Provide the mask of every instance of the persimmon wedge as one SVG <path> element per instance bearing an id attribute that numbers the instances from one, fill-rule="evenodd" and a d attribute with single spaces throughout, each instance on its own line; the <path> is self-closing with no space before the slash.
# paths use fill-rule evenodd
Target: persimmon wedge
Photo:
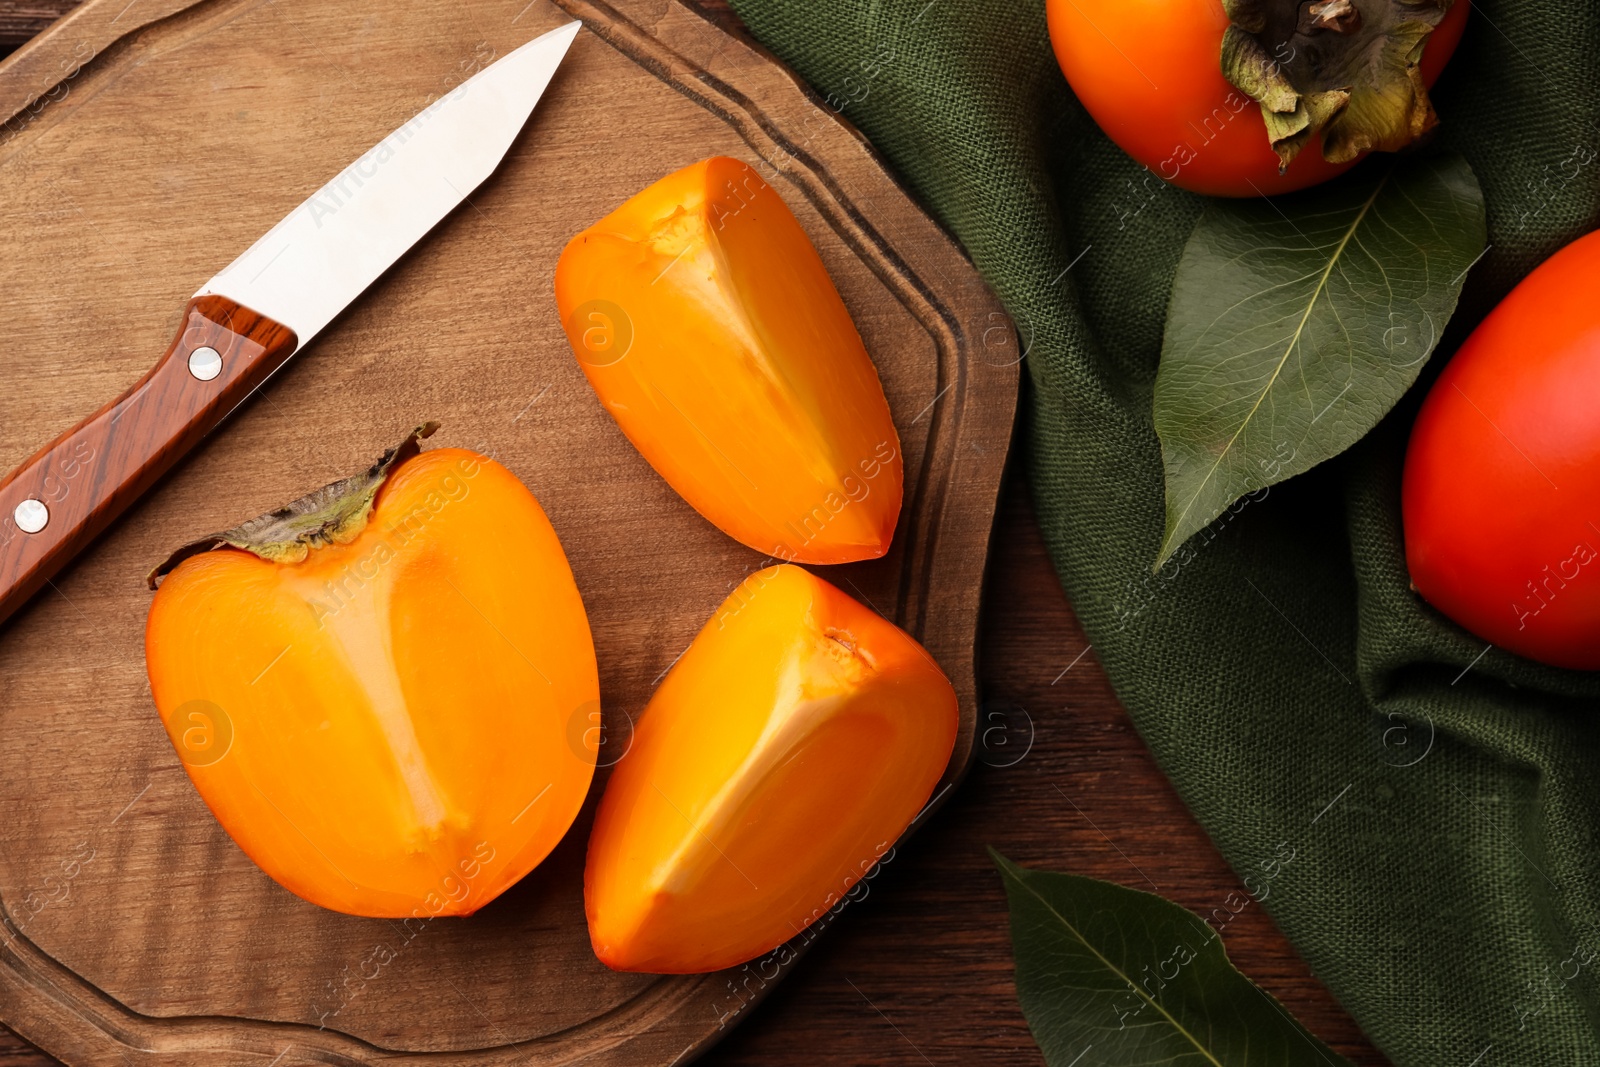
<path id="1" fill-rule="evenodd" d="M 887 551 L 901 507 L 903 471 L 899 440 L 878 374 L 820 256 L 781 197 L 749 165 L 716 156 L 677 171 L 642 191 L 569 241 L 556 267 L 555 292 L 561 320 L 584 373 L 601 401 L 639 452 L 690 505 L 732 538 L 779 559 L 824 565 L 879 557 Z"/>
<path id="2" fill-rule="evenodd" d="M 601 960 L 616 970 L 667 973 L 709 972 L 750 960 L 786 942 L 826 913 L 880 860 L 928 801 L 949 760 L 958 728 L 957 698 L 947 679 L 915 639 L 799 566 L 781 565 L 752 574 L 722 605 L 660 685 L 637 725 L 632 746 L 608 782 L 589 843 L 584 897 L 593 947 Z"/>
<path id="3" fill-rule="evenodd" d="M 167 731 L 199 794 L 242 850 L 283 887 L 320 906 L 365 917 L 429 917 L 475 911 L 531 870 L 563 836 L 583 803 L 597 757 L 590 717 L 599 710 L 596 661 L 583 605 L 556 534 L 531 492 L 504 466 L 474 452 L 449 448 L 417 453 L 429 423 L 371 468 L 279 511 L 181 549 L 166 565 L 146 623 L 146 655 L 152 694 Z"/>

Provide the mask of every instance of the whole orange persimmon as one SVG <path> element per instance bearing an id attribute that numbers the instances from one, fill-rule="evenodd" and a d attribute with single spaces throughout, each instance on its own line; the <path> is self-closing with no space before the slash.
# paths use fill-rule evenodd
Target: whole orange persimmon
<path id="1" fill-rule="evenodd" d="M 1433 116 L 1424 89 L 1419 93 L 1406 64 L 1413 62 L 1423 87 L 1431 87 L 1455 49 L 1467 21 L 1468 0 L 1379 0 L 1357 5 L 1338 0 L 1317 4 L 1278 0 L 1046 0 L 1049 35 L 1059 63 L 1079 101 L 1111 140 L 1161 179 L 1193 192 L 1229 198 L 1285 193 L 1326 181 L 1352 166 L 1365 137 L 1373 137 L 1370 147 L 1396 148 L 1418 135 Z M 1256 79 L 1249 94 L 1224 76 L 1224 42 L 1231 23 L 1252 26 L 1257 43 L 1235 37 L 1257 52 L 1245 66 Z M 1308 105 L 1275 117 L 1275 130 L 1270 134 L 1256 97 L 1282 108 L 1290 102 L 1287 83 L 1261 75 L 1281 69 L 1301 85 Z M 1339 111 L 1364 120 L 1366 129 L 1341 136 L 1329 160 L 1321 127 Z M 1318 76 L 1336 83 L 1330 95 L 1314 92 Z"/>
<path id="2" fill-rule="evenodd" d="M 1524 278 L 1463 342 L 1428 393 L 1412 429 L 1404 467 L 1402 501 L 1406 560 L 1414 588 L 1431 605 L 1494 646 L 1555 666 L 1586 670 L 1600 669 L 1600 453 L 1600 424 L 1594 411 L 1600 392 L 1600 306 L 1594 297 L 1594 280 L 1600 273 L 1600 232 L 1593 232 L 1562 248 Z"/>
<path id="3" fill-rule="evenodd" d="M 602 403 L 640 453 L 688 503 L 732 538 L 776 558 L 809 563 L 838 563 L 878 557 L 887 552 L 901 506 L 903 473 L 899 438 L 874 365 L 818 253 L 782 198 L 748 164 L 718 156 L 681 169 L 648 187 L 569 241 L 554 273 L 560 316 L 580 365 Z"/>
<path id="4" fill-rule="evenodd" d="M 639 721 L 629 752 L 607 783 L 590 841 L 585 878 L 585 899 L 592 944 L 599 958 L 613 969 L 662 973 L 706 972 L 736 965 L 784 944 L 832 909 L 881 862 L 931 797 L 950 759 L 958 727 L 957 697 L 945 675 L 911 636 L 823 580 L 792 564 L 753 573 L 727 599 L 664 679 Z"/>
<path id="5" fill-rule="evenodd" d="M 417 439 L 433 431 L 429 423 L 368 470 L 258 519 L 181 549 L 151 577 L 164 575 L 147 616 L 146 655 L 152 695 L 169 736 L 201 797 L 242 850 L 282 886 L 315 904 L 355 915 L 403 918 L 469 914 L 490 901 L 539 863 L 566 832 L 584 800 L 596 760 L 597 669 L 586 614 L 558 538 L 535 498 L 508 469 L 479 453 L 449 448 L 419 453 Z"/>

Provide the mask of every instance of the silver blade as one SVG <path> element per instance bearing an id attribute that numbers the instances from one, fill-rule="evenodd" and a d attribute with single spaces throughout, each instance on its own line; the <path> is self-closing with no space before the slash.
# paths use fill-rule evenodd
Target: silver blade
<path id="1" fill-rule="evenodd" d="M 403 124 L 300 205 L 195 294 L 220 294 L 292 328 L 302 347 L 493 172 L 529 117 L 582 24 L 575 21 L 546 33 L 493 63 Z"/>

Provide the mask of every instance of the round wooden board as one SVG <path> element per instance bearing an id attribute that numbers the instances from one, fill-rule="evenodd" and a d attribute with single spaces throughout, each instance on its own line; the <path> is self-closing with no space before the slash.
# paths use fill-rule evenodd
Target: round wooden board
<path id="1" fill-rule="evenodd" d="M 612 974 L 591 955 L 580 902 L 583 850 L 603 771 L 574 829 L 541 868 L 476 916 L 415 927 L 324 912 L 277 887 L 233 845 L 195 794 L 152 709 L 143 672 L 144 573 L 175 544 L 265 510 L 363 465 L 423 417 L 444 422 L 436 444 L 473 446 L 502 460 L 537 494 L 562 538 L 591 616 L 608 730 L 620 748 L 656 682 L 732 586 L 764 560 L 707 525 L 650 470 L 599 406 L 572 358 L 554 313 L 551 270 L 567 237 L 664 173 L 718 152 L 750 160 L 785 197 L 820 250 L 879 367 L 906 451 L 907 501 L 892 554 L 872 563 L 823 570 L 826 577 L 912 631 L 939 659 L 962 697 L 963 729 L 937 802 L 969 765 L 976 725 L 974 651 L 983 562 L 1016 403 L 1017 341 L 997 303 L 955 246 L 898 188 L 863 142 L 772 59 L 675 0 L 513 0 L 434 5 L 298 0 L 92 0 L 0 66 L 0 285 L 9 295 L 0 341 L 0 468 L 8 468 L 137 379 L 167 344 L 187 295 L 334 172 L 470 72 L 571 16 L 587 26 L 501 171 L 0 633 L 0 1020 L 68 1063 L 374 1063 L 686 1063 L 740 1019 L 820 929 L 744 969 L 687 978 Z"/>

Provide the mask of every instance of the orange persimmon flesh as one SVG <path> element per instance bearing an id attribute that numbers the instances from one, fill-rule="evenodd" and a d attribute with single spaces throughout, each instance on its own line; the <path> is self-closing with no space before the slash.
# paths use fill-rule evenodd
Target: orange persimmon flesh
<path id="1" fill-rule="evenodd" d="M 668 675 L 639 720 L 632 746 L 607 783 L 590 841 L 584 897 L 593 947 L 600 959 L 615 970 L 672 973 L 710 972 L 752 959 L 790 940 L 833 907 L 886 852 L 929 800 L 949 761 L 958 726 L 956 693 L 930 657 L 910 636 L 804 568 L 781 564 L 752 575 L 727 599 Z"/>
<path id="2" fill-rule="evenodd" d="M 587 728 L 599 702 L 596 662 L 584 608 L 557 536 L 535 498 L 506 467 L 474 452 L 446 448 L 423 453 L 395 468 L 378 492 L 364 528 L 348 543 L 312 547 L 302 562 L 272 562 L 250 551 L 228 547 L 187 557 L 161 584 L 149 613 L 145 649 L 152 693 L 166 729 L 204 801 L 244 852 L 281 885 L 315 904 L 359 916 L 402 917 L 472 913 L 526 874 L 554 847 L 576 816 L 592 778 L 596 752 Z"/>
<path id="3" fill-rule="evenodd" d="M 716 156 L 664 177 L 573 238 L 561 255 L 554 279 L 559 313 L 580 364 L 601 401 L 643 456 L 688 503 L 732 538 L 779 559 L 824 564 L 879 557 L 887 551 L 902 503 L 902 460 L 898 438 L 876 369 L 818 253 L 781 197 L 744 162 Z"/>

